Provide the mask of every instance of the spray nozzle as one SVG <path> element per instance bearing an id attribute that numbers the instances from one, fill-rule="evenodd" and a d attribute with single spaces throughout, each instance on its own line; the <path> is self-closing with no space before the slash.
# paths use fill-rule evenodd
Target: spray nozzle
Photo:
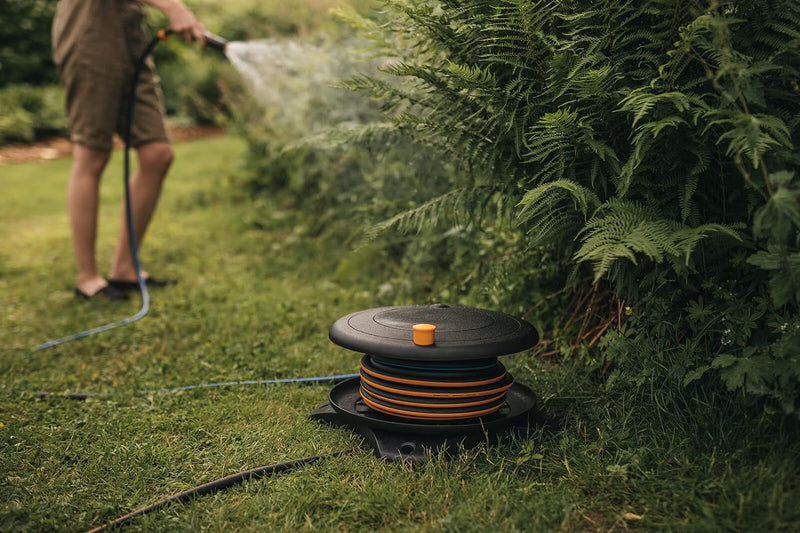
<path id="1" fill-rule="evenodd" d="M 210 32 L 207 31 L 203 33 L 204 45 L 225 54 L 228 43 L 227 40 L 221 37 Z"/>
<path id="2" fill-rule="evenodd" d="M 207 31 L 203 32 L 203 46 L 211 48 L 225 54 L 228 43 L 226 39 Z M 157 35 L 160 40 L 166 41 L 174 32 L 174 30 L 167 28 L 158 29 Z"/>

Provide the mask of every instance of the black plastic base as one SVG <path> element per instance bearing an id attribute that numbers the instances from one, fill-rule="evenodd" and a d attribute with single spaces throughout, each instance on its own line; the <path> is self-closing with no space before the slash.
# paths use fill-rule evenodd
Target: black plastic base
<path id="1" fill-rule="evenodd" d="M 460 449 L 468 449 L 487 442 L 492 443 L 511 435 L 527 436 L 533 428 L 539 425 L 534 410 L 537 398 L 528 388 L 516 383 L 508 392 L 507 405 L 498 413 L 488 417 L 461 422 L 425 422 L 407 421 L 377 413 L 364 405 L 358 392 L 359 378 L 353 378 L 337 385 L 330 391 L 330 401 L 311 412 L 310 418 L 330 425 L 348 428 L 364 437 L 368 445 L 378 457 L 390 461 L 402 460 L 416 462 L 423 462 L 432 455 L 457 453 Z"/>

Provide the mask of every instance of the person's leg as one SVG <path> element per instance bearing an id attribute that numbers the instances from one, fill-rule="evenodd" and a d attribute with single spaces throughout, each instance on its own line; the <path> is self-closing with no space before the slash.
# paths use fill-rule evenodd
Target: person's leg
<path id="1" fill-rule="evenodd" d="M 68 208 L 73 240 L 73 245 L 77 269 L 76 288 L 88 295 L 93 295 L 107 285 L 106 281 L 99 275 L 95 256 L 100 178 L 111 154 L 107 151 L 94 150 L 73 142 L 73 161 L 68 188 Z"/>
<path id="2" fill-rule="evenodd" d="M 173 159 L 173 153 L 172 146 L 167 142 L 152 142 L 140 146 L 137 150 L 139 166 L 130 181 L 131 202 L 134 225 L 134 231 L 138 247 L 141 243 L 158 201 L 162 184 Z M 123 203 L 123 218 L 113 264 L 109 273 L 109 279 L 117 281 L 136 281 L 136 273 L 130 249 L 125 208 Z"/>

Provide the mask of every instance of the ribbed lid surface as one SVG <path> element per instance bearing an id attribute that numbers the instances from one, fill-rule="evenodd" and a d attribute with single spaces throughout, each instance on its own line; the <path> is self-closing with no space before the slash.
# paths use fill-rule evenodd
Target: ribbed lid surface
<path id="1" fill-rule="evenodd" d="M 338 345 L 356 351 L 380 356 L 410 360 L 466 360 L 500 356 L 525 350 L 538 343 L 538 334 L 534 327 L 525 321 L 506 314 L 477 308 L 455 307 L 437 304 L 430 306 L 408 306 L 376 308 L 353 313 L 339 319 L 331 326 L 329 334 L 331 340 Z M 435 343 L 429 346 L 414 345 L 412 326 L 422 323 L 435 325 Z"/>

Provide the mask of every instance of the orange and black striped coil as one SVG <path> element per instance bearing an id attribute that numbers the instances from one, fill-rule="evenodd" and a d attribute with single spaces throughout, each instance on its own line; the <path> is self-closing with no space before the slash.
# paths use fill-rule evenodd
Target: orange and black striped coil
<path id="1" fill-rule="evenodd" d="M 431 421 L 457 421 L 490 415 L 498 411 L 506 402 L 506 392 L 513 386 L 513 378 L 496 358 L 462 361 L 415 361 L 381 358 L 366 353 L 361 360 L 360 375 L 360 395 L 365 404 L 375 411 L 391 416 L 409 419 Z"/>

